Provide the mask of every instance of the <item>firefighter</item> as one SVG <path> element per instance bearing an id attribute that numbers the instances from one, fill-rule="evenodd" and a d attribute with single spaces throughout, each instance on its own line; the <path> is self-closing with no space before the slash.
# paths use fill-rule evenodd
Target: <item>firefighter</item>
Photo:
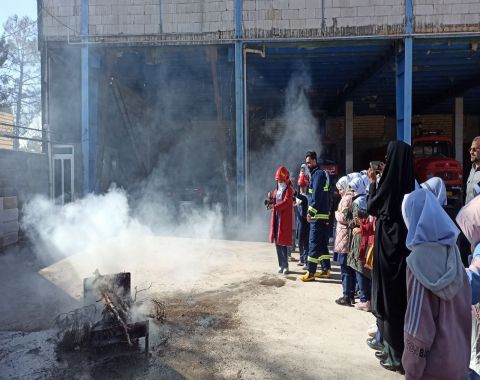
<path id="1" fill-rule="evenodd" d="M 318 167 L 317 156 L 316 152 L 309 150 L 306 154 L 306 163 L 311 174 L 311 180 L 308 189 L 308 199 L 309 203 L 307 219 L 310 224 L 309 241 L 309 252 L 307 260 L 307 264 L 308 270 L 300 279 L 305 282 L 314 281 L 315 277 L 326 278 L 330 278 L 330 258 L 328 248 L 328 242 L 329 238 L 328 229 L 330 203 L 329 190 L 330 192 L 329 175 Z M 321 272 L 316 272 L 319 263 L 321 266 Z"/>

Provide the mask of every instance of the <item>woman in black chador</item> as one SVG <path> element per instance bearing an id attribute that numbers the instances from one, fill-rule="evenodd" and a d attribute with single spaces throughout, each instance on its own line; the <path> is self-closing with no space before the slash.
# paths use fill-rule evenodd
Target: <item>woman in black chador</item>
<path id="1" fill-rule="evenodd" d="M 403 331 L 405 314 L 407 305 L 406 288 L 406 258 L 410 252 L 405 246 L 407 230 L 402 217 L 401 206 L 404 196 L 415 189 L 415 180 L 413 156 L 411 146 L 401 141 L 391 141 L 388 146 L 385 167 L 379 183 L 374 182 L 370 184 L 367 214 L 377 217 L 376 223 L 372 279 L 372 310 L 377 319 L 379 331 L 383 337 L 383 347 L 384 352 L 380 364 L 385 368 L 396 371 L 402 371 L 401 361 L 404 345 Z"/>

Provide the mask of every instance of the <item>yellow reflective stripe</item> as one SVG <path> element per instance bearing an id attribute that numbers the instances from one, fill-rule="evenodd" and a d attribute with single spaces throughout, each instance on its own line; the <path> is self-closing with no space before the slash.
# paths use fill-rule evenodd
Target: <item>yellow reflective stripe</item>
<path id="1" fill-rule="evenodd" d="M 317 214 L 313 216 L 311 216 L 312 221 L 313 220 L 327 220 L 329 219 L 329 215 L 327 214 Z"/>
<path id="2" fill-rule="evenodd" d="M 313 189 L 312 188 L 308 188 L 308 192 L 309 194 L 313 194 Z"/>
<path id="3" fill-rule="evenodd" d="M 321 255 L 319 258 L 320 261 L 324 260 L 328 260 L 330 259 L 330 255 Z"/>
<path id="4" fill-rule="evenodd" d="M 309 206 L 308 209 L 308 211 L 313 213 L 314 215 L 318 213 L 318 211 L 314 208 L 311 206 Z"/>
<path id="5" fill-rule="evenodd" d="M 328 192 L 329 190 L 329 186 L 328 182 L 327 182 L 324 187 L 324 189 L 323 187 L 324 192 Z"/>
<path id="6" fill-rule="evenodd" d="M 314 258 L 309 256 L 307 259 L 307 261 L 311 262 L 316 263 L 318 264 L 320 261 L 320 259 L 318 258 Z"/>

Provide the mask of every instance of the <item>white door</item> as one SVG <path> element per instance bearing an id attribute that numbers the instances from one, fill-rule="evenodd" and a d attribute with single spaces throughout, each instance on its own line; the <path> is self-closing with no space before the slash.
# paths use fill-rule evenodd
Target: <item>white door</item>
<path id="1" fill-rule="evenodd" d="M 63 205 L 70 202 L 74 199 L 74 147 L 70 145 L 53 145 L 52 159 L 53 169 L 53 197 L 56 204 Z"/>

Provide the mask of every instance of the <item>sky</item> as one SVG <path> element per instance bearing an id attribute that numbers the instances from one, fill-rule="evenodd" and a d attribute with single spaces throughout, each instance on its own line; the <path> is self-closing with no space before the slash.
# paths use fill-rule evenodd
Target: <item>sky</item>
<path id="1" fill-rule="evenodd" d="M 3 25 L 9 16 L 16 14 L 20 16 L 28 16 L 34 20 L 36 20 L 37 16 L 37 0 L 0 0 L 0 36 L 3 29 Z"/>

